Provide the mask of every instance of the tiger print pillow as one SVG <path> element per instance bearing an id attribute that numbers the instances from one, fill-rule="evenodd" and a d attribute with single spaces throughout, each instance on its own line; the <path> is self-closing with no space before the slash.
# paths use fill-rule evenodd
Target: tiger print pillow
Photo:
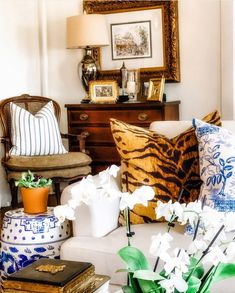
<path id="1" fill-rule="evenodd" d="M 127 190 L 131 192 L 142 185 L 148 185 L 154 188 L 156 195 L 154 199 L 149 202 L 147 207 L 137 203 L 131 212 L 130 217 L 132 224 L 136 224 L 156 221 L 155 213 L 156 201 L 159 199 L 166 202 L 171 199 L 176 202 L 182 189 L 183 191 L 181 201 L 186 202 L 193 201 L 198 198 L 200 190 L 201 182 L 199 174 L 198 145 L 193 126 L 175 137 L 171 139 L 155 132 L 125 123 L 115 119 L 110 119 L 111 129 L 115 143 L 121 159 L 121 168 L 122 188 L 123 192 Z M 216 111 L 203 118 L 204 121 L 217 125 L 221 125 L 219 113 Z M 120 224 L 125 225 L 125 220 L 122 212 L 119 219 Z"/>

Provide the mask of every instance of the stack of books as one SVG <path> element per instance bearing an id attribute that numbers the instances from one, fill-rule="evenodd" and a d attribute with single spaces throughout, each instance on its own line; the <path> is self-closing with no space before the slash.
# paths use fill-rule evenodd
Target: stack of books
<path id="1" fill-rule="evenodd" d="M 109 281 L 110 277 L 102 275 L 96 275 L 94 266 L 90 263 L 60 260 L 44 258 L 37 261 L 23 269 L 9 276 L 2 284 L 3 292 L 8 293 L 84 293 L 90 293 L 94 292 Z"/>

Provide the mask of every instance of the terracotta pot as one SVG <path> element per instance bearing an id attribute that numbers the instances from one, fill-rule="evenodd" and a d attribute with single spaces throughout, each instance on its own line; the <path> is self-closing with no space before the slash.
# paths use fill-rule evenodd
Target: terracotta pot
<path id="1" fill-rule="evenodd" d="M 27 188 L 21 187 L 20 190 L 23 202 L 24 212 L 26 213 L 33 214 L 42 213 L 47 211 L 47 206 L 49 190 L 49 187 L 31 188 Z"/>

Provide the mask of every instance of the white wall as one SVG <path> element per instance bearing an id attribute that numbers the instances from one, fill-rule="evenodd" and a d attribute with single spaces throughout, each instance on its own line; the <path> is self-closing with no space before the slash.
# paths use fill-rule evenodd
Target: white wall
<path id="1" fill-rule="evenodd" d="M 193 117 L 201 118 L 207 113 L 216 109 L 220 110 L 220 93 L 221 89 L 220 76 L 220 0 L 179 0 L 179 22 L 180 44 L 180 52 L 181 82 L 178 84 L 167 84 L 166 87 L 167 98 L 170 100 L 181 99 L 180 114 L 180 119 L 190 119 Z"/>
<path id="2" fill-rule="evenodd" d="M 82 0 L 0 0 L 0 74 L 1 78 L 0 97 L 4 98 L 27 92 L 31 94 L 46 94 L 60 102 L 63 111 L 61 125 L 62 132 L 67 130 L 67 118 L 64 103 L 77 103 L 84 97 L 84 91 L 77 75 L 77 65 L 82 56 L 82 50 L 66 50 L 65 39 L 66 17 L 80 13 L 82 9 Z M 173 84 L 166 84 L 167 100 L 181 99 L 180 114 L 180 119 L 189 119 L 194 116 L 199 118 L 215 109 L 221 110 L 220 104 L 221 88 L 220 25 L 221 21 L 220 0 L 179 0 L 180 59 L 181 67 L 181 83 Z M 4 178 L 4 173 L 1 169 L 0 176 L 0 191 L 1 205 L 5 205 L 10 199 L 8 190 Z"/>
<path id="3" fill-rule="evenodd" d="M 38 28 L 37 1 L 27 0 L 0 0 L 0 81 L 0 99 L 17 95 L 24 93 L 29 93 L 40 94 L 40 82 L 39 53 Z M 8 204 L 10 201 L 9 189 L 7 183 L 6 185 L 5 173 L 2 167 L 0 167 L 0 206 Z M 3 155 L 3 146 L 1 146 L 0 153 L 1 158 Z"/>
<path id="4" fill-rule="evenodd" d="M 233 21 L 233 15 L 234 4 L 233 6 L 234 0 L 222 0 L 221 3 L 221 99 L 222 97 L 221 104 L 221 111 L 224 119 L 230 120 L 234 118 L 234 114 L 235 104 L 233 99 L 234 95 L 234 84 L 233 80 L 235 77 L 234 73 L 234 69 L 233 62 L 234 64 L 233 41 L 233 26 L 234 28 Z"/>

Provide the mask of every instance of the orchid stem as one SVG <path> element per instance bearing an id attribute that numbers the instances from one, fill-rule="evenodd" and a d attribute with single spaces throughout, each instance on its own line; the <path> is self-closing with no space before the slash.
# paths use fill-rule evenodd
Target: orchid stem
<path id="1" fill-rule="evenodd" d="M 130 239 L 135 233 L 131 231 L 130 214 L 130 209 L 128 206 L 125 211 L 126 228 L 126 233 L 128 240 L 128 246 L 131 246 Z M 128 181 L 128 177 L 127 173 L 125 174 L 126 180 L 126 189 L 128 193 L 129 190 Z"/>
<path id="2" fill-rule="evenodd" d="M 155 273 L 159 262 L 160 257 L 157 257 L 154 267 L 154 271 Z"/>
<path id="3" fill-rule="evenodd" d="M 180 202 L 184 191 L 184 189 L 181 189 L 181 190 L 178 197 L 177 201 Z"/>
<path id="4" fill-rule="evenodd" d="M 188 281 L 194 272 L 197 267 L 197 266 L 208 252 L 209 252 L 209 250 L 214 243 L 218 237 L 220 233 L 221 233 L 225 226 L 223 225 L 222 225 L 213 238 L 212 241 L 211 241 L 206 249 L 206 250 L 203 251 L 202 255 L 195 265 L 193 270 L 190 273 L 186 280 L 186 282 Z"/>
<path id="5" fill-rule="evenodd" d="M 200 223 L 200 218 L 199 218 L 196 226 L 193 238 L 193 241 L 196 239 Z M 206 196 L 204 196 L 202 200 L 202 202 L 201 207 L 203 211 L 204 205 L 205 207 Z"/>
<path id="6" fill-rule="evenodd" d="M 193 239 L 193 241 L 196 239 L 199 227 L 200 223 L 200 217 L 197 222 L 197 223 L 194 234 Z"/>

